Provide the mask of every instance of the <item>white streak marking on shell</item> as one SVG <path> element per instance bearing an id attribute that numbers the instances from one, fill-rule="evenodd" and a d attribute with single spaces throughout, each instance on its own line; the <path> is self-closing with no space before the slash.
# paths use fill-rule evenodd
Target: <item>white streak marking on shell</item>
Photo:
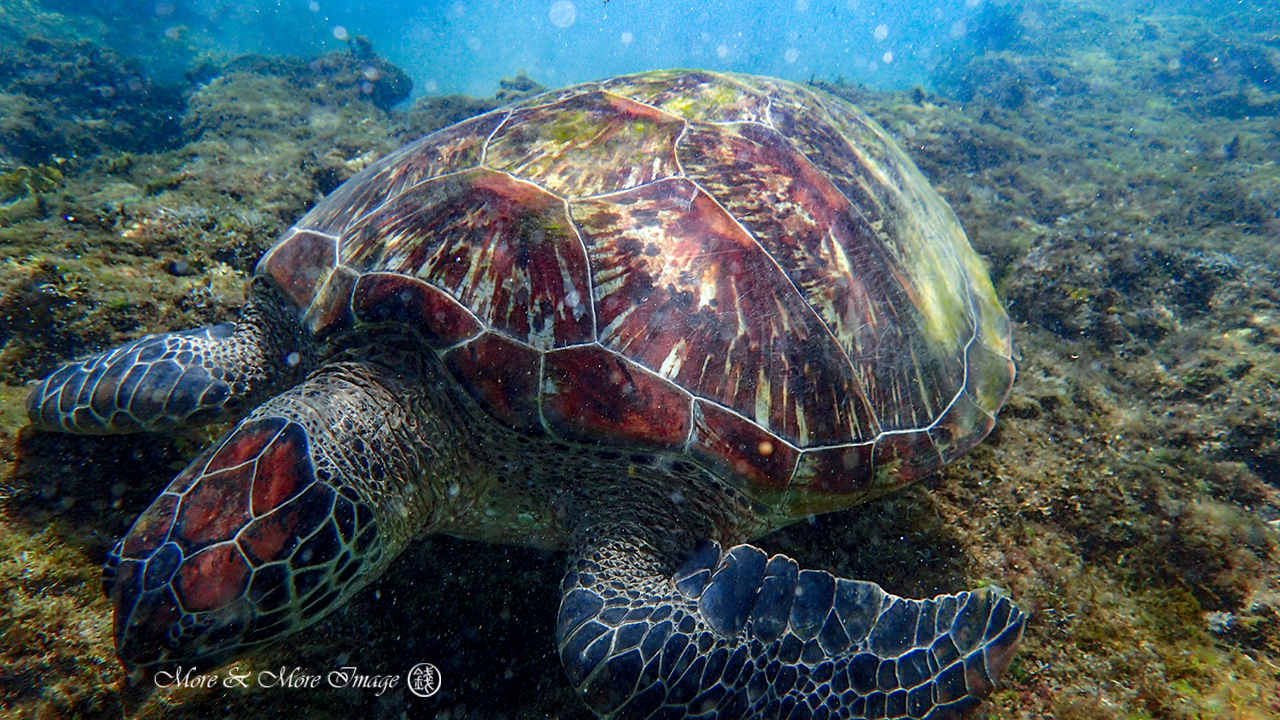
<path id="1" fill-rule="evenodd" d="M 659 371 L 662 376 L 672 379 L 679 374 L 683 360 L 683 353 L 686 347 L 686 341 L 682 337 L 674 345 L 668 355 L 663 362 Z"/>
<path id="2" fill-rule="evenodd" d="M 760 367 L 757 372 L 755 407 L 755 421 L 766 429 L 770 427 L 769 421 L 771 408 L 771 385 L 763 367 Z"/>
<path id="3" fill-rule="evenodd" d="M 807 420 L 805 415 L 804 406 L 797 400 L 795 404 L 795 412 L 797 424 L 798 441 L 801 448 L 808 445 L 809 439 L 809 433 L 807 425 Z"/>
<path id="4" fill-rule="evenodd" d="M 715 300 L 717 293 L 717 285 L 714 277 L 704 277 L 702 280 L 698 306 L 698 311 L 705 307 L 711 307 L 712 302 Z"/>
<path id="5" fill-rule="evenodd" d="M 625 321 L 630 314 L 637 308 L 633 305 L 628 307 L 621 313 L 600 332 L 600 339 L 601 344 L 608 345 L 611 338 Z"/>
<path id="6" fill-rule="evenodd" d="M 618 291 L 624 286 L 626 279 L 624 269 L 618 268 L 616 273 L 607 271 L 601 271 L 597 276 L 597 285 L 598 295 L 602 300 L 606 297 Z"/>

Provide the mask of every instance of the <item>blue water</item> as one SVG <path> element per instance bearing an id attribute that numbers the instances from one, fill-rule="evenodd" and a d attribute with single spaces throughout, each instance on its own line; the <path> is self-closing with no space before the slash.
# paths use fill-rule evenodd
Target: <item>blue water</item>
<path id="1" fill-rule="evenodd" d="M 347 46 L 344 38 L 361 35 L 371 40 L 375 51 L 406 70 L 414 80 L 414 95 L 452 93 L 490 96 L 500 80 L 523 71 L 543 85 L 556 86 L 628 72 L 670 67 L 691 67 L 765 74 L 799 80 L 844 78 L 875 87 L 903 87 L 925 82 L 938 63 L 992 42 L 992 18 L 1007 10 L 975 0 L 909 3 L 868 0 L 824 0 L 665 2 L 658 0 L 453 0 L 441 2 L 286 0 L 282 2 L 186 3 L 176 0 L 144 2 L 93 3 L 72 9 L 98 16 L 116 31 L 104 38 L 135 54 L 141 46 L 157 49 L 151 64 L 156 75 L 177 75 L 200 53 L 233 55 L 250 52 L 310 55 Z"/>
<path id="2" fill-rule="evenodd" d="M 754 3 L 737 0 L 675 3 L 658 0 L 522 0 L 515 2 L 460 0 L 420 5 L 404 3 L 336 3 L 319 7 L 327 24 L 366 34 L 390 59 L 408 69 L 420 91 L 490 95 L 498 79 L 522 70 L 545 86 L 563 85 L 599 77 L 662 67 L 695 67 L 765 74 L 796 79 L 844 75 L 870 84 L 897 85 L 919 80 L 962 40 L 977 11 L 960 2 L 934 7 L 852 0 L 790 0 L 774 3 Z"/>

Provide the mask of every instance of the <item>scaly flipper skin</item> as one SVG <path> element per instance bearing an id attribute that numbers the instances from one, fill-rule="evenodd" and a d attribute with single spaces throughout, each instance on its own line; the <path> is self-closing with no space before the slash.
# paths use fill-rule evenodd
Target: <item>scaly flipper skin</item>
<path id="1" fill-rule="evenodd" d="M 290 318 L 293 314 L 264 280 L 256 282 L 247 307 L 238 322 L 192 330 L 146 336 L 118 348 L 63 366 L 42 381 L 28 398 L 27 411 L 33 426 L 53 431 L 95 435 L 168 430 L 228 419 L 304 376 L 309 356 Z"/>
<path id="2" fill-rule="evenodd" d="M 889 595 L 874 583 L 836 578 L 823 571 L 799 570 L 795 561 L 778 554 L 770 558 L 751 545 L 738 545 L 723 553 L 716 543 L 705 543 L 672 575 L 639 533 L 620 527 L 584 534 L 596 538 L 572 563 L 564 584 L 557 631 L 558 648 L 571 680 L 594 710 L 605 718 L 886 718 L 894 720 L 940 720 L 963 717 L 994 689 L 994 682 L 1006 668 L 1022 636 L 1026 615 L 1003 596 L 988 589 L 916 601 Z"/>
<path id="3" fill-rule="evenodd" d="M 408 404 L 422 394 L 420 385 L 404 388 L 393 371 L 372 363 L 332 364 L 296 388 L 267 402 L 182 472 L 136 522 L 108 557 L 104 583 L 115 608 L 115 637 L 118 655 L 130 666 L 152 669 L 171 664 L 206 667 L 316 622 L 381 573 L 410 537 L 399 524 L 420 528 L 431 526 L 433 494 L 413 491 L 406 485 L 430 478 L 434 454 L 417 440 L 423 424 Z M 359 443 L 384 450 L 370 457 L 351 451 Z"/>

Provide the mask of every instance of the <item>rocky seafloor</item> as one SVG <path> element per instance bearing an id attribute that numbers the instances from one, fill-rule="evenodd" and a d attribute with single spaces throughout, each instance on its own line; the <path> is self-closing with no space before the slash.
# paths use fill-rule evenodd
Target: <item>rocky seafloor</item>
<path id="1" fill-rule="evenodd" d="M 934 477 L 891 497 L 787 529 L 760 541 L 767 550 L 914 597 L 992 583 L 1005 587 L 1032 613 L 1023 646 L 1001 687 L 977 715 L 991 718 L 1222 719 L 1280 717 L 1280 35 L 1280 15 L 1259 5 L 1235 4 L 1213 19 L 1118 10 L 1103 14 L 1074 3 L 996 4 L 972 53 L 937 68 L 931 89 L 887 94 L 833 81 L 826 88 L 853 100 L 889 128 L 956 209 L 1014 318 L 1019 378 L 994 434 L 975 450 Z M 440 693 L 422 700 L 403 690 L 155 689 L 131 684 L 111 651 L 110 609 L 100 590 L 100 563 L 116 537 L 219 428 L 161 435 L 82 439 L 24 430 L 26 385 L 65 360 L 148 333 L 234 319 L 256 257 L 300 214 L 361 167 L 404 142 L 533 89 L 524 78 L 509 82 L 500 98 L 430 98 L 406 105 L 403 75 L 363 47 L 306 59 L 246 57 L 194 64 L 185 85 L 155 85 L 138 64 L 90 38 L 56 36 L 57 17 L 21 23 L 0 11 L 8 41 L 0 50 L 0 711 L 4 717 L 286 717 L 587 718 L 562 673 L 551 639 L 563 556 L 433 537 L 411 547 L 386 576 L 321 625 L 241 661 L 241 669 L 401 673 L 415 662 L 433 662 L 444 675 Z"/>

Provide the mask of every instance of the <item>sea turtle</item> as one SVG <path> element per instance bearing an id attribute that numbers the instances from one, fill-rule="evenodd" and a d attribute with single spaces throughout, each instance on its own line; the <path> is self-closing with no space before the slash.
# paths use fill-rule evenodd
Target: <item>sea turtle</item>
<path id="1" fill-rule="evenodd" d="M 368 166 L 303 217 L 259 262 L 246 308 L 237 323 L 144 338 L 57 370 L 36 388 L 27 405 L 34 425 L 69 433 L 115 433 L 169 429 L 251 413 L 172 481 L 109 555 L 105 571 L 119 655 L 128 667 L 205 666 L 313 624 L 379 575 L 416 535 L 433 533 L 570 551 L 554 634 L 570 680 L 595 712 L 610 717 L 953 718 L 976 706 L 1011 660 L 1027 615 L 992 588 L 917 601 L 894 597 L 872 583 L 835 577 L 743 543 L 802 518 L 848 507 L 911 483 L 971 448 L 989 432 L 1014 377 L 1009 322 L 955 215 L 883 129 L 845 101 L 789 82 L 738 75 L 672 71 L 633 75 L 549 92 L 438 131 Z"/>

